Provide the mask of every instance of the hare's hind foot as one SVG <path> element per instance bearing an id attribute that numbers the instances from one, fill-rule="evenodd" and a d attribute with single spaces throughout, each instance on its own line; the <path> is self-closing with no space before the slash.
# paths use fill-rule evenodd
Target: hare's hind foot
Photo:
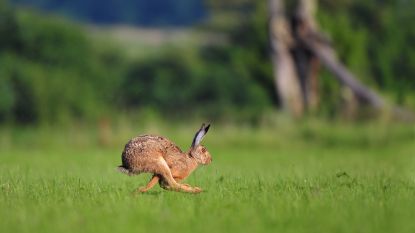
<path id="1" fill-rule="evenodd" d="M 181 191 L 191 193 L 198 193 L 202 192 L 202 189 L 198 187 L 193 187 L 187 184 L 180 184 L 181 186 L 181 190 L 178 191 Z"/>
<path id="2" fill-rule="evenodd" d="M 191 185 L 187 184 L 183 184 L 176 182 L 178 183 L 172 184 L 165 181 L 167 180 L 161 179 L 160 180 L 160 187 L 166 190 L 173 191 L 181 192 L 194 193 L 198 193 L 202 191 L 202 189 L 198 187 L 192 187 Z"/>
<path id="3" fill-rule="evenodd" d="M 201 188 L 197 187 L 192 187 L 188 185 L 178 184 L 178 186 L 171 186 L 167 185 L 165 186 L 161 186 L 163 189 L 171 191 L 183 192 L 190 193 L 199 193 L 203 190 Z"/>
<path id="4" fill-rule="evenodd" d="M 200 188 L 195 186 L 195 187 L 190 186 L 192 185 L 186 184 L 180 184 L 186 187 L 187 188 L 193 189 L 194 191 L 192 192 L 198 193 L 204 191 Z"/>

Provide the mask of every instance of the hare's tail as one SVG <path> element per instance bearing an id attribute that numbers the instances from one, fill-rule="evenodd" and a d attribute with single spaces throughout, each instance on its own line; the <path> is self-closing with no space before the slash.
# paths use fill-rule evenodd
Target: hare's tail
<path id="1" fill-rule="evenodd" d="M 129 170 L 121 165 L 117 167 L 117 170 L 122 173 L 129 175 L 133 175 Z"/>

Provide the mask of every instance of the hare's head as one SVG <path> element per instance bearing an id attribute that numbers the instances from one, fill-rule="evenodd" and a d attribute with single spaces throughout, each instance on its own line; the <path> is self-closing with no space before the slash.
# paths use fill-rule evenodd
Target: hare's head
<path id="1" fill-rule="evenodd" d="M 198 145 L 197 147 L 191 150 L 190 155 L 195 158 L 198 163 L 204 165 L 210 164 L 212 160 L 210 153 L 207 150 L 203 145 Z"/>
<path id="2" fill-rule="evenodd" d="M 200 144 L 205 134 L 209 131 L 210 124 L 206 126 L 203 123 L 202 125 L 198 132 L 196 133 L 192 143 L 192 145 L 189 152 L 189 155 L 196 159 L 196 160 L 199 164 L 206 165 L 211 163 L 212 159 L 210 154 L 204 146 Z"/>

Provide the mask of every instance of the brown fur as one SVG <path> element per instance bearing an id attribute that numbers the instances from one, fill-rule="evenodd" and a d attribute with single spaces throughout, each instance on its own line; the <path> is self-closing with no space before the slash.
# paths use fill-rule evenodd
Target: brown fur
<path id="1" fill-rule="evenodd" d="M 211 163 L 211 156 L 204 146 L 200 145 L 193 145 L 186 154 L 172 142 L 164 137 L 152 135 L 143 135 L 131 139 L 125 146 L 122 156 L 122 165 L 118 167 L 118 170 L 129 175 L 134 175 L 142 173 L 152 173 L 153 176 L 147 186 L 138 189 L 139 192 L 145 192 L 150 189 L 158 182 L 163 189 L 196 193 L 203 191 L 200 188 L 178 183 L 188 176 L 201 164 L 205 165 Z"/>

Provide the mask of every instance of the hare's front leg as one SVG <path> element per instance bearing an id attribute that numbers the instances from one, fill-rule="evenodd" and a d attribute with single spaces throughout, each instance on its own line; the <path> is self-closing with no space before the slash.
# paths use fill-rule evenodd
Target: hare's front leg
<path id="1" fill-rule="evenodd" d="M 160 177 L 157 175 L 153 175 L 151 179 L 148 184 L 144 187 L 141 187 L 136 190 L 136 192 L 140 192 L 142 193 L 148 191 L 150 189 L 159 181 Z"/>

